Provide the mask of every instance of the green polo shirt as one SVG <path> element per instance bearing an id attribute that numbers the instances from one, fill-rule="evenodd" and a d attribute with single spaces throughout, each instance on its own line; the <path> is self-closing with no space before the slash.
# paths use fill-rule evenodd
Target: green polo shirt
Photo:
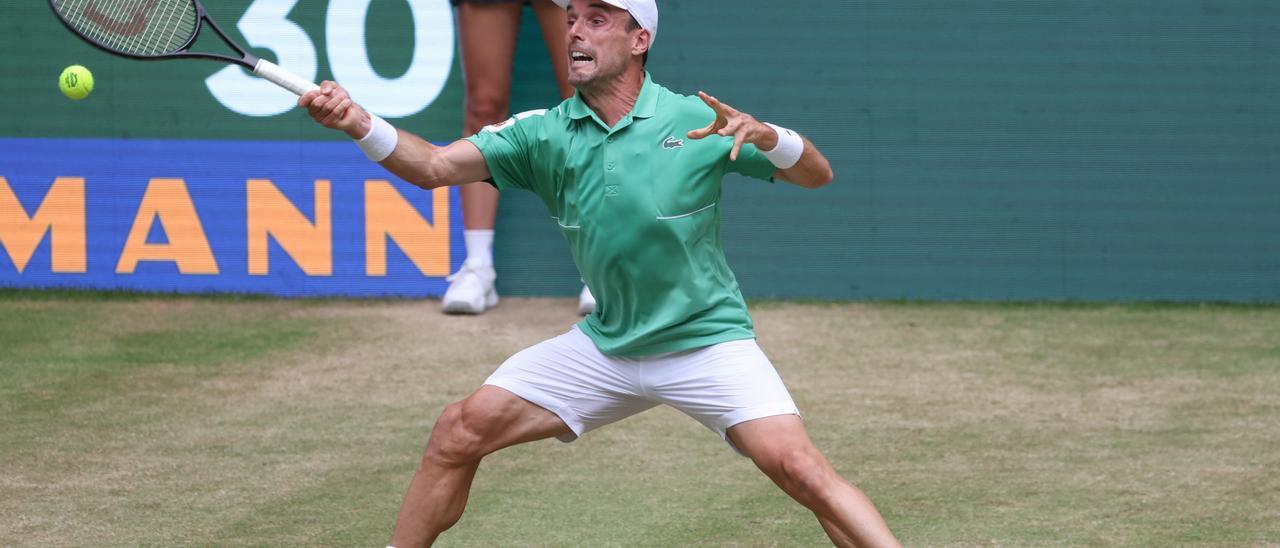
<path id="1" fill-rule="evenodd" d="M 771 181 L 775 168 L 753 145 L 744 145 L 736 162 L 729 161 L 732 139 L 715 135 L 698 141 L 686 138 L 687 131 L 707 126 L 715 113 L 698 98 L 676 94 L 652 82 L 648 73 L 633 110 L 610 129 L 577 95 L 550 110 L 525 112 L 467 138 L 482 151 L 494 185 L 501 190 L 516 188 L 532 191 L 545 203 L 553 221 L 570 244 L 577 267 L 598 303 L 593 313 L 578 324 L 604 354 L 638 356 L 692 349 L 732 340 L 755 338 L 753 326 L 738 284 L 725 259 L 720 239 L 720 203 L 722 178 L 727 171 Z"/>

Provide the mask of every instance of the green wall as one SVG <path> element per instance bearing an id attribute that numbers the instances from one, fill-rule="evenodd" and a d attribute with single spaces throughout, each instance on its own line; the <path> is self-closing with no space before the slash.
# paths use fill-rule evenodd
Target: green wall
<path id="1" fill-rule="evenodd" d="M 1012 299 L 1280 301 L 1280 1 L 915 0 L 791 2 L 701 0 L 662 2 L 662 23 L 649 68 L 656 79 L 681 92 L 708 91 L 736 107 L 805 133 L 829 156 L 838 178 L 816 192 L 740 179 L 728 183 L 723 202 L 724 236 L 730 261 L 747 295 L 855 299 Z M 569 291 L 559 280 L 572 274 L 541 259 L 554 238 L 539 234 L 531 246 L 526 228 L 540 219 L 531 199 L 504 203 L 503 286 L 523 292 Z"/>
<path id="2" fill-rule="evenodd" d="M 678 92 L 709 91 L 738 108 L 805 133 L 829 156 L 838 178 L 816 192 L 736 178 L 728 182 L 722 204 L 727 254 L 748 296 L 855 299 L 1019 299 L 1280 301 L 1280 1 L 1165 1 L 919 0 L 766 2 L 761 0 L 659 0 L 663 20 L 649 67 L 655 79 Z M 48 7 L 35 1 L 0 7 L 0 59 L 9 106 L 0 118 L 0 135 L 257 139 L 330 139 L 296 112 L 266 119 L 237 116 L 210 103 L 200 81 L 221 67 L 210 63 L 172 62 L 161 71 L 153 64 L 110 59 L 72 40 L 50 16 L 27 17 Z M 511 193 L 502 201 L 498 248 L 501 291 L 506 295 L 569 294 L 579 287 L 566 247 L 531 194 Z M 527 16 L 519 47 L 513 111 L 542 108 L 558 101 L 537 28 Z M 392 74 L 408 61 L 398 46 L 409 33 L 402 1 L 378 0 L 370 14 L 373 65 Z M 453 78 L 435 105 L 398 123 L 436 140 L 458 136 L 461 88 L 455 65 Z M 58 70 L 72 62 L 91 63 L 111 100 L 70 104 L 53 87 Z M 305 2 L 291 17 L 323 44 L 321 2 Z M 248 1 L 209 2 L 215 15 L 229 31 Z"/>
<path id="3" fill-rule="evenodd" d="M 0 4 L 0 67 L 5 75 L 0 87 L 9 102 L 0 118 L 0 137 L 62 137 L 269 140 L 335 140 L 338 135 L 317 125 L 299 109 L 278 116 L 254 117 L 239 115 L 213 100 L 204 80 L 227 65 L 205 60 L 138 61 L 116 57 L 95 49 L 68 32 L 54 16 L 46 0 L 10 0 Z M 371 3 L 365 25 L 369 63 L 383 76 L 403 74 L 410 62 L 414 42 L 409 7 L 404 1 L 377 0 Z M 421 112 L 397 122 L 421 128 L 425 137 L 435 140 L 455 138 L 461 123 L 461 75 L 455 63 L 451 77 L 437 101 Z M 303 29 L 315 48 L 318 67 L 315 81 L 333 78 L 326 53 L 326 1 L 300 0 L 290 12 L 288 18 Z M 96 88 L 88 100 L 71 103 L 57 91 L 57 77 L 63 67 L 79 63 L 93 70 Z M 203 3 L 217 24 L 240 44 L 251 44 L 236 27 L 253 0 L 208 0 Z M 205 29 L 193 49 L 231 54 L 211 30 Z M 266 59 L 279 60 L 272 50 L 249 48 Z"/>

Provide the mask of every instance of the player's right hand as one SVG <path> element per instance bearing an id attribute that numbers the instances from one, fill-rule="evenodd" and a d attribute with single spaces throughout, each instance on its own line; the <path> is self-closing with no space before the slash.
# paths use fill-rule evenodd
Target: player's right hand
<path id="1" fill-rule="evenodd" d="M 345 89 L 335 82 L 327 80 L 320 83 L 320 89 L 308 92 L 299 97 L 298 106 L 307 109 L 312 118 L 323 126 L 345 132 L 353 139 L 360 139 L 367 135 L 371 128 L 371 119 L 367 112 L 357 104 L 353 102 Z"/>

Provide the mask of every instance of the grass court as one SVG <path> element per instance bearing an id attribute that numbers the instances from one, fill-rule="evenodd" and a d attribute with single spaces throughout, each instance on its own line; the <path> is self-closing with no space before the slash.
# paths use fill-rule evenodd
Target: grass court
<path id="1" fill-rule="evenodd" d="M 273 545 L 381 546 L 387 540 L 402 496 L 435 417 L 445 405 L 468 395 L 508 354 L 564 331 L 577 317 L 570 299 L 509 299 L 483 317 L 443 317 L 436 302 L 177 297 L 6 290 L 0 301 L 0 546 Z M 907 546 L 982 545 L 1277 545 L 1280 534 L 1280 308 L 1214 305 L 930 304 L 816 304 L 753 302 L 759 339 L 798 401 L 813 439 L 844 475 L 869 494 Z M 659 408 L 566 444 L 548 440 L 508 449 L 484 460 L 462 522 L 441 537 L 440 546 L 819 546 L 827 542 L 815 519 L 702 426 L 670 409 Z"/>

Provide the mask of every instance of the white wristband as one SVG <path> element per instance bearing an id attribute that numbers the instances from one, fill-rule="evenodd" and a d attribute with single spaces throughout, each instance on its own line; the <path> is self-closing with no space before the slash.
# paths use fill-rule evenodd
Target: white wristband
<path id="1" fill-rule="evenodd" d="M 779 169 L 788 169 L 796 165 L 801 157 L 804 147 L 804 140 L 794 131 L 766 122 L 765 124 L 776 130 L 778 138 L 777 145 L 771 150 L 767 151 L 761 150 L 762 154 Z"/>
<path id="2" fill-rule="evenodd" d="M 375 114 L 370 113 L 371 121 L 371 129 L 366 136 L 356 141 L 356 143 L 368 158 L 376 162 L 380 162 L 390 156 L 396 147 L 398 140 L 398 132 L 393 126 Z"/>

